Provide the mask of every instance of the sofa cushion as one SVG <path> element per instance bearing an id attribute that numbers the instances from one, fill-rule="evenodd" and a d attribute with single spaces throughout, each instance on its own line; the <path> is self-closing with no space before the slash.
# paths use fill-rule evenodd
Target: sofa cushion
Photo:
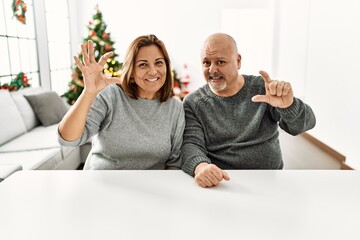
<path id="1" fill-rule="evenodd" d="M 57 125 L 53 125 L 47 127 L 39 126 L 28 132 L 18 137 L 7 143 L 0 146 L 0 152 L 12 152 L 23 151 L 36 150 L 53 148 L 60 147 L 59 143 L 57 141 L 57 137 L 56 133 Z"/>
<path id="2" fill-rule="evenodd" d="M 76 149 L 76 147 L 67 147 L 61 146 L 58 142 L 57 128 L 57 124 L 46 127 L 44 126 L 39 126 L 24 134 L 1 146 L 0 147 L 0 153 L 15 152 L 19 152 L 26 151 L 47 149 L 56 148 L 61 148 L 61 153 L 63 158 L 66 158 L 70 153 Z"/>
<path id="3" fill-rule="evenodd" d="M 25 125 L 27 131 L 28 131 L 37 126 L 41 124 L 40 123 L 36 115 L 28 101 L 25 99 L 24 95 L 28 95 L 33 94 L 44 92 L 45 91 L 41 88 L 27 88 L 16 91 L 10 93 L 21 115 Z"/>
<path id="4" fill-rule="evenodd" d="M 8 90 L 0 90 L 0 108 L 2 112 L 0 119 L 0 145 L 1 145 L 22 134 L 26 132 L 26 129 L 24 123 L 15 103 L 12 98 Z M 5 111 L 3 111 L 6 110 L 6 114 Z"/>
<path id="5" fill-rule="evenodd" d="M 36 170 L 34 169 L 50 170 L 55 169 L 62 160 L 60 148 L 54 148 L 52 149 L 38 150 L 22 152 L 0 153 L 0 165 L 7 164 L 20 164 L 24 170 Z"/>
<path id="6" fill-rule="evenodd" d="M 45 92 L 40 94 L 30 95 L 25 95 L 25 99 L 26 98 L 30 104 L 36 115 L 42 124 L 42 125 L 47 126 L 59 123 L 63 117 L 66 113 L 68 109 L 64 102 L 56 92 Z"/>

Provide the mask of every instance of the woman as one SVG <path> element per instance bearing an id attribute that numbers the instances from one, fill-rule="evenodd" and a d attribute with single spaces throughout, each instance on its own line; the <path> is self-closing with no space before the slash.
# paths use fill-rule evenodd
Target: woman
<path id="1" fill-rule="evenodd" d="M 94 46 L 92 41 L 81 45 L 83 57 L 83 63 L 75 56 L 75 61 L 84 76 L 84 90 L 78 99 L 59 124 L 59 143 L 64 146 L 78 146 L 84 144 L 92 138 L 92 149 L 85 164 L 85 169 L 181 169 L 180 152 L 185 121 L 184 112 L 181 101 L 173 95 L 173 84 L 169 56 L 163 43 L 154 35 L 147 35 L 136 38 L 130 45 L 125 56 L 121 78 L 106 77 L 102 71 L 107 59 L 112 56 L 112 52 L 104 54 L 98 63 L 94 57 Z"/>

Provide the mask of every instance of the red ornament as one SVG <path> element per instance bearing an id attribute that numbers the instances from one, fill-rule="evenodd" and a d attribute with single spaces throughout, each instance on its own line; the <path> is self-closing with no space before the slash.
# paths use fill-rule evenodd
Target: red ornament
<path id="1" fill-rule="evenodd" d="M 105 51 L 110 51 L 112 48 L 112 46 L 108 43 L 106 43 L 104 47 Z"/>
<path id="2" fill-rule="evenodd" d="M 109 34 L 105 32 L 102 34 L 102 38 L 106 40 L 107 39 L 109 38 Z"/>
<path id="3" fill-rule="evenodd" d="M 71 85 L 71 90 L 74 92 L 76 92 L 77 88 L 75 85 Z"/>
<path id="4" fill-rule="evenodd" d="M 94 36 L 96 35 L 96 32 L 93 30 L 89 32 L 89 36 L 93 37 Z"/>

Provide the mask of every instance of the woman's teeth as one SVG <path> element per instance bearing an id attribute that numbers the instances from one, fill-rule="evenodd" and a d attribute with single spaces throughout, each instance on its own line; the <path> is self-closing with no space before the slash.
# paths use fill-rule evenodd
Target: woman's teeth
<path id="1" fill-rule="evenodd" d="M 158 78 L 150 78 L 146 79 L 147 81 L 154 82 L 158 80 Z"/>

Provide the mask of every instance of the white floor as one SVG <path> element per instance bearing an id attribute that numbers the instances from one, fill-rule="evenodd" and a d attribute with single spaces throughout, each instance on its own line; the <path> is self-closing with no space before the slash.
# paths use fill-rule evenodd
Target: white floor
<path id="1" fill-rule="evenodd" d="M 340 169 L 340 163 L 335 159 L 331 156 L 322 150 L 318 148 L 301 136 L 293 136 L 281 130 L 280 131 L 280 143 L 282 151 L 284 163 L 284 169 Z"/>

